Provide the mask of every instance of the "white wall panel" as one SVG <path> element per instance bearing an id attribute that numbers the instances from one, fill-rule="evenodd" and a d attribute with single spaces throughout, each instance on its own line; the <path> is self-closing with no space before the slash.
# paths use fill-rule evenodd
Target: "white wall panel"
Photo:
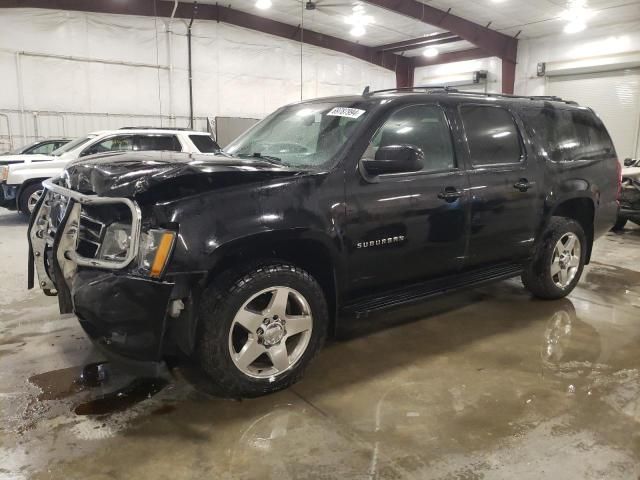
<path id="1" fill-rule="evenodd" d="M 547 93 L 565 98 L 572 98 L 582 105 L 588 105 L 599 115 L 605 124 L 613 140 L 618 156 L 622 159 L 636 156 L 640 118 L 640 69 L 631 70 L 551 77 L 547 79 Z"/>
<path id="2" fill-rule="evenodd" d="M 3 73 L 0 91 L 0 112 L 11 111 L 14 138 L 23 139 L 18 112 L 20 105 L 14 52 L 20 51 L 59 56 L 72 56 L 77 60 L 22 56 L 22 76 L 24 88 L 24 108 L 28 110 L 70 112 L 65 114 L 66 135 L 79 135 L 89 130 L 135 124 L 133 118 L 146 125 L 157 124 L 169 125 L 169 114 L 184 117 L 189 113 L 187 72 L 187 21 L 175 18 L 171 26 L 171 55 L 169 51 L 168 19 L 35 9 L 3 9 L 0 18 L 0 69 Z M 300 100 L 300 43 L 221 23 L 195 20 L 193 31 L 192 54 L 195 117 L 212 117 L 218 116 L 262 118 L 281 105 Z M 361 92 L 366 84 L 376 88 L 389 88 L 395 86 L 395 73 L 339 53 L 305 45 L 303 49 L 303 98 Z M 27 118 L 25 136 L 30 141 L 36 132 L 31 118 Z M 47 130 L 61 129 L 58 119 L 40 127 Z M 7 136 L 0 127 L 0 143 Z M 184 125 L 183 117 L 175 122 Z"/>
<path id="3" fill-rule="evenodd" d="M 502 92 L 502 64 L 501 59 L 494 57 L 480 59 L 463 61 L 431 66 L 416 68 L 414 75 L 414 82 L 416 86 L 428 84 L 432 85 L 435 83 L 445 85 L 451 83 L 455 84 L 467 78 L 472 79 L 472 72 L 476 71 L 487 70 L 486 92 Z"/>
<path id="4" fill-rule="evenodd" d="M 621 71 L 624 63 L 617 65 L 616 61 L 625 62 L 627 58 L 640 51 L 640 23 L 633 22 L 608 27 L 590 28 L 581 33 L 573 35 L 561 34 L 519 42 L 515 90 L 517 94 L 532 95 L 557 95 L 592 108 L 602 117 L 613 138 L 619 157 L 640 156 L 638 141 L 640 134 L 640 76 L 637 70 Z M 538 62 L 554 64 L 579 64 L 583 73 L 548 77 L 538 77 L 536 71 Z"/>

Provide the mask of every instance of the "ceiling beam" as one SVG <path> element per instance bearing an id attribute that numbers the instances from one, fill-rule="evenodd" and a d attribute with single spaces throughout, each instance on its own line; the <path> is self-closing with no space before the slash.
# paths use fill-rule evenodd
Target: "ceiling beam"
<path id="1" fill-rule="evenodd" d="M 406 60 L 396 54 L 328 35 L 305 29 L 303 33 L 299 26 L 288 24 L 245 12 L 218 5 L 206 4 L 197 4 L 197 20 L 207 20 L 221 22 L 296 41 L 346 54 L 395 72 L 399 66 L 406 69 Z M 136 0 L 96 0 L 92 1 L 82 0 L 0 0 L 0 8 L 43 8 L 47 9 L 144 16 L 170 17 L 174 5 L 172 1 Z M 194 8 L 194 3 L 180 2 L 175 13 L 175 18 L 191 19 Z"/>
<path id="2" fill-rule="evenodd" d="M 433 58 L 429 58 L 422 56 L 411 57 L 413 60 L 414 67 L 430 66 L 461 61 L 485 58 L 494 56 L 480 48 L 442 53 Z"/>
<path id="3" fill-rule="evenodd" d="M 364 0 L 365 2 L 420 21 L 427 24 L 446 30 L 470 42 L 494 56 L 514 62 L 516 61 L 517 39 L 490 29 L 486 27 L 444 11 L 432 7 L 416 0 Z"/>
<path id="4" fill-rule="evenodd" d="M 451 34 L 447 34 L 447 36 L 439 38 L 427 37 L 421 37 L 414 39 L 376 47 L 376 50 L 390 52 L 400 52 L 418 49 L 424 47 L 434 46 L 463 41 L 461 37 Z"/>

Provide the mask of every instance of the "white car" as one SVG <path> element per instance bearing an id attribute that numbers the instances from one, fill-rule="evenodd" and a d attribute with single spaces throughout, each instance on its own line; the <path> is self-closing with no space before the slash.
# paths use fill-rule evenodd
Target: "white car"
<path id="1" fill-rule="evenodd" d="M 29 159 L 21 163 L 0 166 L 0 187 L 2 191 L 0 198 L 0 206 L 11 209 L 16 208 L 22 213 L 30 214 L 42 194 L 42 181 L 60 174 L 67 163 L 84 156 L 108 152 L 123 151 L 144 151 L 153 150 L 176 151 L 199 153 L 211 153 L 218 152 L 220 148 L 210 134 L 191 130 L 156 128 L 122 128 L 124 129 L 93 132 L 73 140 L 52 153 L 45 161 L 34 162 Z"/>

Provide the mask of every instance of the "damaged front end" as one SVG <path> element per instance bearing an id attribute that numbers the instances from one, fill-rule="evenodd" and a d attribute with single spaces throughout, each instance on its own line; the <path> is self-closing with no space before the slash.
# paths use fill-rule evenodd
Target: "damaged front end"
<path id="1" fill-rule="evenodd" d="M 168 312 L 171 311 L 173 283 L 163 280 L 164 270 L 174 247 L 176 232 L 164 229 L 143 229 L 141 212 L 137 203 L 129 198 L 88 195 L 63 187 L 60 179 L 43 181 L 45 190 L 32 216 L 28 233 L 30 247 L 29 288 L 34 286 L 34 266 L 39 285 L 46 295 L 57 295 L 61 313 L 75 313 L 85 331 L 96 344 L 117 355 L 138 360 L 156 360 L 160 358 Z"/>
<path id="2" fill-rule="evenodd" d="M 622 180 L 620 198 L 620 206 L 619 217 L 640 224 L 640 167 L 632 167 L 630 168 L 623 169 L 622 176 Z"/>

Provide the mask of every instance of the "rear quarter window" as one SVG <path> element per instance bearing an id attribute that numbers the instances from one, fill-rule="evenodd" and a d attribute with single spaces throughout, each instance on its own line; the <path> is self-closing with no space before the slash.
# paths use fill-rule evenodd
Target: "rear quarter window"
<path id="1" fill-rule="evenodd" d="M 555 162 L 569 162 L 579 160 L 597 159 L 609 156 L 614 150 L 613 144 L 602 122 L 591 111 L 574 109 L 565 109 L 549 106 L 540 109 L 526 108 L 522 114 L 526 125 L 540 154 L 544 157 Z"/>

